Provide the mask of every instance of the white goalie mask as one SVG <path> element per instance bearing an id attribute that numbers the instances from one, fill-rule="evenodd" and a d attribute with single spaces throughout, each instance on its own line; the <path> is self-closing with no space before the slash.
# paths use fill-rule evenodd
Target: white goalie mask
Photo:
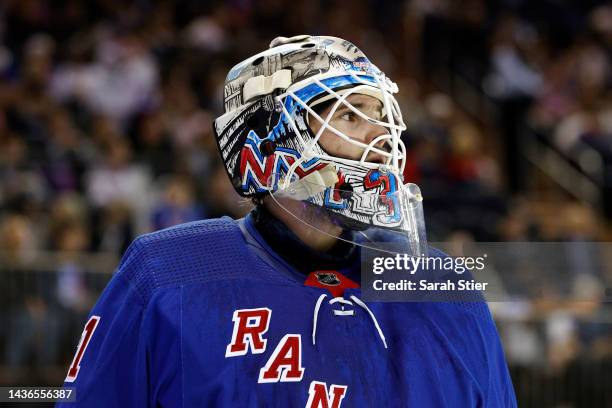
<path id="1" fill-rule="evenodd" d="M 398 92 L 397 85 L 385 76 L 359 49 L 349 42 L 335 37 L 298 36 L 290 38 L 276 38 L 269 49 L 236 65 L 229 73 L 225 85 L 225 114 L 216 119 L 214 129 L 218 145 L 227 171 L 238 193 L 246 197 L 271 195 L 278 204 L 302 222 L 308 223 L 314 206 L 323 209 L 333 222 L 359 232 L 356 242 L 362 245 L 369 240 L 388 240 L 391 233 L 395 240 L 406 240 L 413 254 L 427 253 L 420 191 L 416 185 L 403 183 L 406 150 L 400 136 L 405 127 L 399 106 L 393 95 Z M 347 112 L 366 126 L 377 129 L 369 138 L 357 137 L 333 125 L 338 112 Z M 356 95 L 367 96 L 378 109 L 368 109 L 351 102 Z M 337 137 L 344 148 L 332 150 L 322 141 Z M 385 230 L 385 237 L 373 232 Z"/>

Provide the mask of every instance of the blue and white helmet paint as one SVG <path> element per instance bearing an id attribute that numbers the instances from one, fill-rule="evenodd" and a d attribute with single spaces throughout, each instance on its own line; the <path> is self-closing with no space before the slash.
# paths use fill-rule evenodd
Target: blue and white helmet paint
<path id="1" fill-rule="evenodd" d="M 322 207 L 352 225 L 362 229 L 374 226 L 411 234 L 411 241 L 425 242 L 420 192 L 416 185 L 402 183 L 406 156 L 405 147 L 400 137 L 405 128 L 400 109 L 393 95 L 399 91 L 397 85 L 388 78 L 352 43 L 336 37 L 302 35 L 290 38 L 280 37 L 271 42 L 270 49 L 249 58 L 232 68 L 227 76 L 224 91 L 225 113 L 214 121 L 214 129 L 219 149 L 227 171 L 237 192 L 246 198 L 271 194 L 276 198 L 291 198 Z M 369 122 L 386 130 L 368 143 L 357 140 L 330 125 L 333 114 L 340 107 L 347 108 Z M 361 157 L 352 159 L 330 155 L 318 143 L 325 130 L 362 150 Z M 346 100 L 353 94 L 364 94 L 380 99 L 383 112 L 382 119 L 369 117 Z M 312 107 L 324 101 L 331 105 L 330 112 L 323 118 Z M 371 152 L 383 157 L 383 163 L 367 161 Z M 321 125 L 315 135 L 310 126 L 314 119 Z"/>

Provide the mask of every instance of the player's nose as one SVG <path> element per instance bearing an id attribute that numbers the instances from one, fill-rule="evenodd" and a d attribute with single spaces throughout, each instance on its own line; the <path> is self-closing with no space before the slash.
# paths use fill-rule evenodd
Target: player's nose
<path id="1" fill-rule="evenodd" d="M 384 150 L 387 138 L 379 138 L 380 136 L 387 135 L 388 131 L 382 126 L 368 122 L 367 121 L 367 125 L 364 129 L 365 133 L 365 143 L 370 146 L 375 140 L 373 147 Z M 381 154 L 376 152 L 370 151 L 367 156 L 367 160 L 373 162 L 379 163 L 383 163 L 386 161 L 385 157 Z M 380 140 L 375 141 L 378 138 Z"/>
<path id="2" fill-rule="evenodd" d="M 369 145 L 375 140 L 381 136 L 386 135 L 389 133 L 383 126 L 367 122 L 365 129 L 365 143 Z M 374 148 L 375 147 L 379 148 L 384 146 L 386 138 L 380 138 L 380 140 L 376 141 Z"/>

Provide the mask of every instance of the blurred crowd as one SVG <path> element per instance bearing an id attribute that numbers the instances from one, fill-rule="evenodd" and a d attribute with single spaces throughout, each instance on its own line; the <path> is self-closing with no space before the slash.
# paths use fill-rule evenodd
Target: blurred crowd
<path id="1" fill-rule="evenodd" d="M 83 318 L 108 279 L 74 254 L 107 254 L 112 265 L 136 235 L 188 221 L 222 215 L 243 216 L 251 205 L 236 195 L 219 160 L 212 132 L 212 121 L 222 110 L 223 81 L 230 66 L 267 47 L 272 38 L 306 33 L 341 36 L 355 43 L 400 86 L 398 98 L 408 129 L 403 136 L 410 153 L 405 178 L 422 186 L 430 240 L 529 241 L 598 241 L 611 237 L 603 213 L 572 197 L 521 160 L 521 135 L 525 128 L 548 142 L 605 191 L 611 184 L 612 106 L 610 87 L 610 54 L 612 43 L 612 7 L 594 2 L 447 0 L 378 1 L 374 0 L 332 1 L 293 0 L 290 7 L 282 0 L 181 1 L 113 0 L 5 0 L 0 3 L 0 272 L 10 277 L 0 296 L 2 318 L 9 322 L 0 331 L 22 335 L 0 337 L 0 360 L 11 367 L 66 361 Z M 534 304 L 521 317 L 532 336 L 550 345 L 546 313 Z M 470 90 L 494 109 L 467 109 L 461 87 L 446 87 L 437 80 L 439 75 L 461 75 Z M 590 314 L 562 307 L 571 321 L 568 338 L 579 343 L 581 320 L 602 313 L 598 302 Z M 59 253 L 50 264 L 31 268 L 33 254 Z M 596 280 L 610 283 L 610 272 L 597 271 Z M 580 347 L 573 347 L 565 363 L 580 356 Z M 517 331 L 503 331 L 513 343 Z M 611 335 L 609 321 L 603 337 Z"/>

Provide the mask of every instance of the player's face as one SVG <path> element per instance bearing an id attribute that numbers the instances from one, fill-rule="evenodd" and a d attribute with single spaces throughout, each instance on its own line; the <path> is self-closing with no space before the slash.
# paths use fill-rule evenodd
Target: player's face
<path id="1" fill-rule="evenodd" d="M 329 125 L 353 139 L 367 145 L 377 137 L 388 133 L 384 127 L 371 123 L 351 110 L 346 105 L 341 104 L 330 118 Z M 348 159 L 359 160 L 364 152 L 364 148 L 351 143 L 343 139 L 328 129 L 324 129 L 319 140 L 319 145 L 329 154 L 334 156 Z M 379 100 L 371 96 L 359 94 L 352 94 L 345 99 L 368 117 L 378 120 L 383 119 L 383 105 Z M 366 156 L 366 161 L 381 163 L 385 163 L 385 157 L 378 153 L 371 152 Z M 318 120 L 311 118 L 309 122 L 312 131 L 317 134 L 322 125 Z M 327 118 L 334 105 L 333 103 L 319 114 L 323 119 Z M 383 139 L 374 146 L 386 151 L 388 145 Z"/>

